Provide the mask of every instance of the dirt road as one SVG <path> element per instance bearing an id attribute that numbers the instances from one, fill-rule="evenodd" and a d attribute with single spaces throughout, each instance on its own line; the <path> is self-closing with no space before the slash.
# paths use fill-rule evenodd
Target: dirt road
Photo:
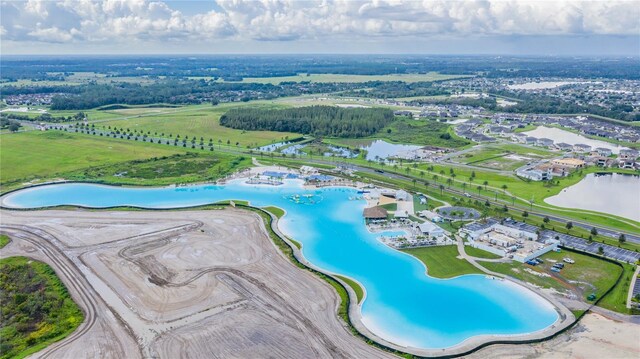
<path id="1" fill-rule="evenodd" d="M 2 252 L 2 256 L 23 255 L 49 263 L 56 271 L 86 315 L 86 320 L 72 335 L 38 353 L 34 357 L 66 358 L 70 357 L 235 358 L 263 357 L 346 358 L 358 357 L 377 358 L 389 356 L 353 336 L 336 314 L 339 299 L 332 287 L 312 274 L 296 267 L 279 252 L 268 237 L 261 219 L 256 215 L 242 210 L 227 209 L 212 211 L 95 212 L 91 211 L 1 211 L 1 231 L 14 239 Z"/>

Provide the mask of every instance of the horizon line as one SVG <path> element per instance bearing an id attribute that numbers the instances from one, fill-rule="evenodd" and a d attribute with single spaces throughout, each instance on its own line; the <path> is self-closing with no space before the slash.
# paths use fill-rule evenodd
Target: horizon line
<path id="1" fill-rule="evenodd" d="M 0 58 L 5 57 L 21 57 L 25 56 L 46 57 L 63 57 L 68 56 L 87 57 L 91 56 L 120 57 L 147 56 L 395 56 L 423 56 L 427 57 L 431 56 L 438 57 L 449 56 L 472 57 L 519 57 L 542 58 L 583 58 L 587 57 L 596 58 L 636 58 L 640 59 L 640 54 L 636 55 L 629 54 L 625 55 L 621 54 L 604 54 L 600 55 L 594 54 L 558 54 L 554 55 L 550 54 L 545 55 L 523 54 L 507 54 L 503 53 L 487 54 L 450 53 L 446 54 L 440 53 L 382 53 L 313 53 L 263 53 L 258 52 L 254 53 L 172 53 L 120 53 L 116 54 L 102 53 L 80 53 L 42 54 L 32 53 L 0 54 Z"/>

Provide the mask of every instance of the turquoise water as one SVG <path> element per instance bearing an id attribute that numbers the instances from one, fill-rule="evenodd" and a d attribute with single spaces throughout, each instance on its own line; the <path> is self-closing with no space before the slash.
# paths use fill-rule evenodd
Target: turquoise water
<path id="1" fill-rule="evenodd" d="M 356 189 L 346 188 L 302 189 L 300 180 L 291 180 L 279 187 L 247 185 L 236 181 L 223 186 L 207 185 L 172 188 L 130 188 L 83 184 L 65 184 L 42 186 L 15 192 L 4 197 L 2 204 L 8 207 L 30 208 L 65 204 L 98 207 L 129 205 L 156 208 L 183 207 L 210 203 L 227 199 L 248 200 L 255 206 L 275 205 L 286 210 L 287 214 L 280 222 L 280 229 L 303 244 L 303 254 L 313 264 L 327 271 L 351 277 L 365 285 L 367 296 L 361 308 L 364 323 L 374 334 L 397 344 L 427 349 L 451 347 L 477 335 L 499 334 L 506 335 L 523 334 L 540 330 L 554 323 L 558 317 L 553 307 L 539 296 L 510 282 L 489 279 L 483 275 L 467 275 L 448 280 L 435 279 L 425 275 L 424 265 L 413 257 L 385 246 L 376 239 L 377 235 L 368 232 L 361 219 L 365 201 L 348 199 L 356 196 Z"/>

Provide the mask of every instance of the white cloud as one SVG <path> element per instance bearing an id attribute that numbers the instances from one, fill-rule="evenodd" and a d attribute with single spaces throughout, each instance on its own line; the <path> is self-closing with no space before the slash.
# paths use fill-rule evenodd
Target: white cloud
<path id="1" fill-rule="evenodd" d="M 74 28 L 68 31 L 62 30 L 56 27 L 51 27 L 47 28 L 39 28 L 28 33 L 28 35 L 39 41 L 46 42 L 60 43 L 69 42 L 73 40 L 75 36 L 80 35 L 80 32 Z"/>
<path id="2" fill-rule="evenodd" d="M 215 10 L 188 16 L 179 11 L 180 6 L 171 2 L 135 0 L 107 0 L 100 2 L 87 0 L 41 1 L 31 0 L 25 2 L 2 2 L 2 38 L 13 41 L 68 42 L 158 41 L 174 40 L 209 41 L 225 39 L 272 41 L 306 39 L 330 39 L 334 37 L 346 37 L 354 39 L 433 36 L 464 37 L 483 35 L 493 36 L 530 35 L 637 35 L 640 31 L 640 7 L 636 1 L 572 1 L 463 0 L 459 1 L 432 0 L 412 1 L 386 0 L 217 0 Z"/>

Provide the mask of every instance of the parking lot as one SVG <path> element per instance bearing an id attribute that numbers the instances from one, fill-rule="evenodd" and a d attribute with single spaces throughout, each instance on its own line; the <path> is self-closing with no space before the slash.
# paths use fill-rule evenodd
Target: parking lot
<path id="1" fill-rule="evenodd" d="M 587 240 L 562 233 L 547 230 L 542 232 L 542 236 L 546 238 L 554 238 L 558 236 L 563 246 L 595 254 L 599 254 L 599 248 L 602 247 L 604 251 L 604 256 L 623 262 L 634 263 L 640 259 L 640 253 L 597 242 L 593 242 L 589 243 Z"/>

